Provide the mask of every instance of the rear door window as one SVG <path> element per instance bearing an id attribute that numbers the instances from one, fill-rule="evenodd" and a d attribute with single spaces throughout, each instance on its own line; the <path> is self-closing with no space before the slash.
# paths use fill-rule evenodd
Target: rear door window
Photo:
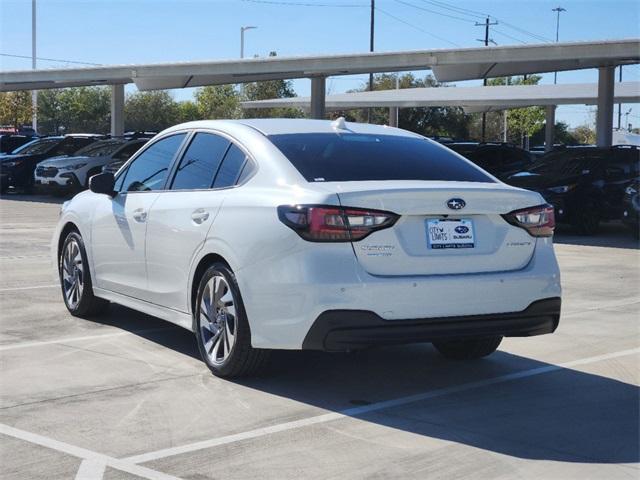
<path id="1" fill-rule="evenodd" d="M 244 166 L 247 161 L 247 156 L 240 148 L 233 144 L 232 144 L 227 152 L 215 178 L 214 184 L 214 188 L 222 188 L 235 185 L 238 181 L 241 175 Z"/>
<path id="2" fill-rule="evenodd" d="M 462 159 L 446 147 L 423 138 L 401 136 L 346 133 L 301 133 L 272 135 L 268 138 L 289 160 L 308 182 L 387 180 L 432 180 L 485 182 L 494 183 L 492 179 L 480 170 Z"/>
<path id="3" fill-rule="evenodd" d="M 227 139 L 218 135 L 207 133 L 197 133 L 191 142 L 178 167 L 175 175 L 171 189 L 173 190 L 190 189 L 204 189 L 211 188 L 225 153 L 229 147 L 230 143 Z"/>

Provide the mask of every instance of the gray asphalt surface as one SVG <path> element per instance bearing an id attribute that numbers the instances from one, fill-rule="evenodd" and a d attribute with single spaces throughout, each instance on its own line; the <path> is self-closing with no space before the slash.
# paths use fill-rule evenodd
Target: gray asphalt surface
<path id="1" fill-rule="evenodd" d="M 620 225 L 607 225 L 599 237 L 576 237 L 561 231 L 556 239 L 565 292 L 560 328 L 554 335 L 505 340 L 496 355 L 473 363 L 450 362 L 439 357 L 430 345 L 387 348 L 352 354 L 285 352 L 276 354 L 267 376 L 230 382 L 213 377 L 199 359 L 192 334 L 156 319 L 115 305 L 106 316 L 91 321 L 74 318 L 66 312 L 50 266 L 48 243 L 60 209 L 56 199 L 10 195 L 0 200 L 0 477 L 4 479 L 119 479 L 142 478 L 228 479 L 477 478 L 639 479 L 639 461 L 640 257 L 637 243 Z"/>

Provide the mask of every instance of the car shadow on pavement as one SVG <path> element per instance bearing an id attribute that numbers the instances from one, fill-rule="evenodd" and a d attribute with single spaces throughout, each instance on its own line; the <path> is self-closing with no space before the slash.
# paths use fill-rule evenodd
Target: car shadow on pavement
<path id="1" fill-rule="evenodd" d="M 459 393 L 450 393 L 396 407 L 358 415 L 359 419 L 424 436 L 441 439 L 520 458 L 581 463 L 634 463 L 640 460 L 638 441 L 640 437 L 639 387 L 613 379 L 566 368 L 517 380 L 499 382 L 492 385 L 466 389 L 464 385 L 519 372 L 551 366 L 545 363 L 500 351 L 488 358 L 473 362 L 455 362 L 442 359 L 429 344 L 375 349 L 353 354 L 332 354 L 316 352 L 277 352 L 268 375 L 261 378 L 238 380 L 239 384 L 325 409 L 347 413 L 349 408 L 448 388 L 460 388 Z"/>
<path id="2" fill-rule="evenodd" d="M 428 343 L 366 350 L 353 353 L 329 353 L 309 351 L 274 351 L 267 371 L 262 376 L 222 381 L 211 376 L 203 362 L 201 375 L 213 382 L 229 382 L 326 410 L 351 416 L 353 408 L 433 391 L 432 397 L 398 406 L 357 414 L 358 419 L 427 437 L 436 438 L 519 458 L 568 462 L 615 464 L 640 462 L 638 442 L 640 435 L 640 390 L 638 386 L 603 376 L 562 367 L 501 351 L 479 361 L 459 362 L 443 359 Z M 93 321 L 115 326 L 179 353 L 200 359 L 193 334 L 181 328 L 124 307 L 113 304 L 110 313 Z M 551 367 L 551 371 L 483 386 L 474 383 L 518 373 Z M 440 389 L 457 389 L 440 395 Z"/>

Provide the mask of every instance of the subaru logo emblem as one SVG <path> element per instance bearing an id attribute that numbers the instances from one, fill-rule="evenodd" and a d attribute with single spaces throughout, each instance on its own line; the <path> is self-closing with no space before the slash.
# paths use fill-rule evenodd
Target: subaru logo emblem
<path id="1" fill-rule="evenodd" d="M 455 210 L 459 210 L 465 207 L 466 204 L 465 201 L 460 198 L 452 198 L 446 202 L 448 208 Z"/>
<path id="2" fill-rule="evenodd" d="M 455 228 L 455 232 L 459 234 L 464 234 L 468 232 L 469 230 L 469 228 L 465 226 L 458 226 L 456 227 Z"/>

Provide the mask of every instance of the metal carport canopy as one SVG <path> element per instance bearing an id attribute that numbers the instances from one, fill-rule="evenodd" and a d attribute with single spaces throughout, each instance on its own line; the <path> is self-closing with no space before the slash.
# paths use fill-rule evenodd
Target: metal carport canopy
<path id="1" fill-rule="evenodd" d="M 401 108 L 420 107 L 434 107 L 453 106 L 462 107 L 469 113 L 532 106 L 575 104 L 596 104 L 598 97 L 598 85 L 594 83 L 578 84 L 497 86 L 418 88 L 346 93 L 327 96 L 325 104 L 328 110 L 346 110 L 371 107 L 397 107 Z M 282 108 L 290 107 L 308 109 L 310 104 L 310 97 L 295 97 L 258 101 L 242 102 L 242 108 Z M 617 103 L 640 103 L 640 82 L 624 82 L 615 84 L 614 101 Z"/>
<path id="2" fill-rule="evenodd" d="M 528 73 L 538 73 L 613 66 L 640 62 L 640 39 L 616 40 L 509 46 L 427 50 L 418 51 L 293 57 L 281 57 L 156 64 L 145 64 L 0 72 L 0 91 L 8 91 L 57 88 L 85 85 L 115 85 L 133 83 L 141 90 L 183 88 L 207 85 L 250 82 L 263 80 L 348 75 L 375 72 L 390 72 L 432 69 L 438 81 L 450 81 Z"/>

